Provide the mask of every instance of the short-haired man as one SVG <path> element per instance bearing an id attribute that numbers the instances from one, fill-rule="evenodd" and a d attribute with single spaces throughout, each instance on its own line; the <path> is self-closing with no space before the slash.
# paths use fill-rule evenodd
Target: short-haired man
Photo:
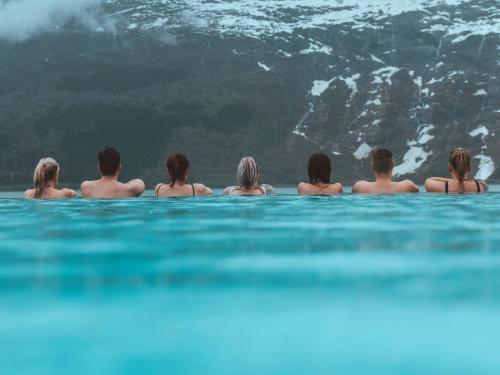
<path id="1" fill-rule="evenodd" d="M 113 148 L 109 147 L 102 150 L 98 153 L 98 166 L 101 176 L 100 180 L 90 181 L 86 181 L 81 184 L 81 193 L 84 198 L 122 198 L 139 196 L 145 191 L 145 185 L 143 181 L 139 179 L 135 179 L 127 183 L 122 183 L 118 181 L 118 177 L 121 170 L 121 160 L 119 152 Z"/>
<path id="2" fill-rule="evenodd" d="M 363 194 L 395 194 L 416 193 L 420 192 L 418 186 L 410 180 L 406 180 L 399 182 L 392 181 L 392 174 L 395 163 L 392 152 L 386 149 L 378 149 L 372 153 L 372 158 L 371 167 L 375 175 L 375 182 L 360 181 L 355 184 L 352 189 L 352 193 Z"/>

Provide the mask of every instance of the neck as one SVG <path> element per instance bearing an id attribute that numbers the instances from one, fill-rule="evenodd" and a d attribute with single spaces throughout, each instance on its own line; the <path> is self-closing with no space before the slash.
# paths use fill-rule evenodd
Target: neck
<path id="1" fill-rule="evenodd" d="M 117 181 L 118 179 L 118 174 L 117 174 L 113 176 L 105 175 L 103 175 L 101 176 L 101 180 L 106 181 Z"/>
<path id="2" fill-rule="evenodd" d="M 457 180 L 459 180 L 458 174 L 456 172 L 452 171 L 451 173 L 452 179 Z M 465 180 L 469 179 L 468 178 L 468 174 L 465 174 L 463 178 Z"/>
<path id="3" fill-rule="evenodd" d="M 392 175 L 391 173 L 385 174 L 379 174 L 375 173 L 376 181 L 387 182 L 392 182 Z"/>

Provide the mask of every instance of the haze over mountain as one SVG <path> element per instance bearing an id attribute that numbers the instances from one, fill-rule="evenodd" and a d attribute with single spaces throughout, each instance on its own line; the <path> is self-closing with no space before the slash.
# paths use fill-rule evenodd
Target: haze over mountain
<path id="1" fill-rule="evenodd" d="M 246 154 L 254 155 L 261 166 L 266 183 L 293 184 L 306 177 L 307 156 L 318 149 L 330 153 L 334 162 L 334 178 L 346 183 L 369 175 L 369 152 L 376 147 L 390 147 L 396 154 L 398 177 L 410 177 L 421 183 L 427 175 L 447 175 L 447 155 L 451 148 L 462 145 L 472 150 L 476 177 L 499 181 L 500 146 L 496 136 L 500 126 L 500 2 L 493 0 L 457 1 L 270 0 L 210 1 L 167 0 L 0 0 L 0 171 L 4 188 L 28 185 L 37 159 L 49 155 L 61 162 L 64 182 L 74 183 L 96 176 L 96 150 L 112 144 L 122 152 L 125 178 L 139 175 L 152 184 L 162 179 L 165 154 L 177 150 L 185 152 L 191 160 L 193 177 L 216 186 L 233 182 L 237 161 Z"/>

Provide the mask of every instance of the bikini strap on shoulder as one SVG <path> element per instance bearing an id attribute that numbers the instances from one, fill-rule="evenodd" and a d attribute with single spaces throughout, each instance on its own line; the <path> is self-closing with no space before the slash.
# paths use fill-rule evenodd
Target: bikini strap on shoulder
<path id="1" fill-rule="evenodd" d="M 445 193 L 448 194 L 449 190 L 449 182 L 447 181 L 445 181 Z"/>
<path id="2" fill-rule="evenodd" d="M 165 186 L 163 185 L 165 184 L 162 183 L 158 184 L 155 190 L 155 194 L 157 198 L 159 196 L 159 192 L 162 186 Z"/>
<path id="3" fill-rule="evenodd" d="M 479 181 L 477 179 L 473 180 L 475 181 L 477 188 L 477 193 L 480 193 L 481 191 L 481 189 Z"/>
<path id="4" fill-rule="evenodd" d="M 195 193 L 195 189 L 194 184 L 191 184 L 192 189 L 193 193 L 193 198 L 196 194 Z"/>

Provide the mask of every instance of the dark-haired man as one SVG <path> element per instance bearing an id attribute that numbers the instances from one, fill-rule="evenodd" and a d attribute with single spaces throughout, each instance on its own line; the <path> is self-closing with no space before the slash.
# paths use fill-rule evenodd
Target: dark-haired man
<path id="1" fill-rule="evenodd" d="M 371 167 L 375 175 L 375 182 L 360 181 L 355 184 L 352 189 L 352 193 L 363 194 L 395 194 L 416 193 L 420 192 L 418 186 L 410 180 L 406 180 L 399 182 L 392 181 L 392 174 L 395 163 L 392 152 L 386 149 L 378 149 L 372 153 L 372 158 Z"/>
<path id="2" fill-rule="evenodd" d="M 135 179 L 127 183 L 122 183 L 118 181 L 118 177 L 121 170 L 121 160 L 119 152 L 113 148 L 109 148 L 102 149 L 98 154 L 98 166 L 101 176 L 100 180 L 90 181 L 86 181 L 81 184 L 81 193 L 84 198 L 122 198 L 139 196 L 145 191 L 145 185 L 143 181 L 139 179 Z"/>

